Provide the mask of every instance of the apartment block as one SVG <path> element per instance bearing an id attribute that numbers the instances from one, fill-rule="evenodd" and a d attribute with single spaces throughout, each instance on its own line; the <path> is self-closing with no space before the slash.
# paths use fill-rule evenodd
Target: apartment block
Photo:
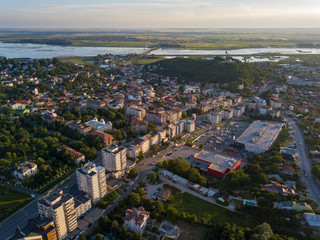
<path id="1" fill-rule="evenodd" d="M 78 189 L 87 193 L 88 193 L 91 200 L 93 204 L 97 204 L 99 200 L 105 196 L 107 192 L 105 168 L 101 166 L 96 167 L 95 163 L 91 162 L 89 162 L 79 169 L 78 168 L 76 172 L 78 187 Z"/>
<path id="2" fill-rule="evenodd" d="M 42 218 L 48 218 L 53 220 L 55 225 L 57 236 L 59 240 L 67 238 L 70 233 L 77 229 L 78 225 L 77 219 L 77 215 L 74 209 L 74 199 L 70 194 L 64 195 L 62 190 L 56 189 L 38 201 L 38 209 L 39 213 Z"/>
<path id="3" fill-rule="evenodd" d="M 101 151 L 103 164 L 106 170 L 112 173 L 112 176 L 116 178 L 120 178 L 125 172 L 125 171 L 127 164 L 127 160 L 126 153 L 127 155 L 127 150 L 126 148 L 121 146 L 117 146 L 116 144 L 112 144 L 107 147 L 102 149 Z"/>

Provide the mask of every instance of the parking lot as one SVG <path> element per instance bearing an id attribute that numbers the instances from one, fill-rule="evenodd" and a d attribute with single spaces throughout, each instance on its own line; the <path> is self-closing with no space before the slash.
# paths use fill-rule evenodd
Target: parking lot
<path id="1" fill-rule="evenodd" d="M 148 184 L 147 185 L 145 192 L 146 190 L 146 198 L 153 198 L 153 195 L 154 197 L 156 192 L 157 194 L 161 191 L 158 190 L 163 188 L 163 184 L 158 184 L 154 185 Z"/>

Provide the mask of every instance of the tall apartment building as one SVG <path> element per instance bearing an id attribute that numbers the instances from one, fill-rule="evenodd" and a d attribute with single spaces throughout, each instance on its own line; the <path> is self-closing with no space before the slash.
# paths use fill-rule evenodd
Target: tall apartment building
<path id="1" fill-rule="evenodd" d="M 103 164 L 107 171 L 108 171 L 112 172 L 112 176 L 116 177 L 117 178 L 121 177 L 124 173 L 127 165 L 127 159 L 126 155 L 127 151 L 125 147 L 120 146 L 120 147 L 115 144 L 112 144 L 107 147 L 102 149 L 102 156 Z"/>
<path id="2" fill-rule="evenodd" d="M 139 118 L 143 118 L 142 119 L 146 117 L 146 110 L 144 108 L 136 106 L 132 105 L 134 106 L 131 106 L 127 107 L 125 112 L 127 117 L 135 116 Z"/>
<path id="3" fill-rule="evenodd" d="M 74 199 L 71 195 L 67 194 L 68 195 L 63 195 L 63 190 L 57 189 L 52 192 L 39 200 L 38 203 L 38 209 L 39 213 L 42 218 L 48 218 L 53 220 L 55 225 L 57 236 L 59 240 L 64 239 L 68 236 L 68 234 L 76 230 L 78 226 L 77 217 L 76 213 L 74 209 Z"/>
<path id="4" fill-rule="evenodd" d="M 101 166 L 96 167 L 95 163 L 91 162 L 86 163 L 82 168 L 76 170 L 77 181 L 78 185 L 78 189 L 87 193 L 88 193 L 91 200 L 93 204 L 97 204 L 99 200 L 105 196 L 107 192 L 106 181 L 105 168 Z"/>

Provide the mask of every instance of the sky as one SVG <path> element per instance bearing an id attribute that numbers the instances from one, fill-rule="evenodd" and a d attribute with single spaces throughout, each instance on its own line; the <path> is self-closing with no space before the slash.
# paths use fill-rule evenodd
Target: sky
<path id="1" fill-rule="evenodd" d="M 89 0 L 0 0 L 0 28 L 320 28 L 320 0 Z"/>

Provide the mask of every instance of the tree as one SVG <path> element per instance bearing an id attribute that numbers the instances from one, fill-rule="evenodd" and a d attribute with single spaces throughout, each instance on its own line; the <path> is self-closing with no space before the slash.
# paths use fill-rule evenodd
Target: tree
<path id="1" fill-rule="evenodd" d="M 104 236 L 102 234 L 98 233 L 97 233 L 95 237 L 95 240 L 104 240 Z"/>
<path id="2" fill-rule="evenodd" d="M 136 169 L 134 168 L 133 168 L 129 171 L 128 176 L 129 178 L 133 179 L 137 177 L 138 175 L 138 173 Z"/>
<path id="3" fill-rule="evenodd" d="M 144 153 L 141 151 L 140 151 L 137 157 L 139 161 L 143 160 L 144 158 Z"/>
<path id="4" fill-rule="evenodd" d="M 83 234 L 82 233 L 79 237 L 79 240 L 87 240 L 86 236 Z"/>
<path id="5" fill-rule="evenodd" d="M 152 172 L 150 173 L 148 173 L 147 176 L 148 181 L 152 184 L 156 184 L 155 183 L 160 181 L 160 177 L 158 173 Z"/>
<path id="6" fill-rule="evenodd" d="M 119 223 L 115 220 L 113 220 L 111 224 L 111 229 L 114 233 L 116 231 L 119 225 Z"/>
<path id="7" fill-rule="evenodd" d="M 128 126 L 126 130 L 127 136 L 129 138 L 136 138 L 137 137 L 137 133 L 135 129 L 131 126 Z"/>
<path id="8" fill-rule="evenodd" d="M 85 139 L 85 143 L 90 147 L 94 147 L 95 149 L 99 150 L 103 147 L 103 143 L 100 137 L 96 135 L 92 134 L 88 134 Z"/>
<path id="9" fill-rule="evenodd" d="M 273 232 L 269 224 L 267 223 L 262 223 L 262 224 L 257 226 L 254 230 L 254 234 L 252 235 L 251 240 L 268 240 L 273 236 Z"/>
<path id="10" fill-rule="evenodd" d="M 142 188 L 147 186 L 146 182 L 142 181 L 141 180 L 138 184 L 140 188 L 141 187 Z"/>
<path id="11" fill-rule="evenodd" d="M 138 193 L 133 192 L 129 194 L 127 198 L 127 201 L 130 206 L 135 206 L 139 204 L 141 200 L 140 194 Z"/>
<path id="12" fill-rule="evenodd" d="M 151 131 L 156 131 L 157 129 L 156 125 L 152 123 L 149 123 L 148 126 L 148 130 Z"/>

